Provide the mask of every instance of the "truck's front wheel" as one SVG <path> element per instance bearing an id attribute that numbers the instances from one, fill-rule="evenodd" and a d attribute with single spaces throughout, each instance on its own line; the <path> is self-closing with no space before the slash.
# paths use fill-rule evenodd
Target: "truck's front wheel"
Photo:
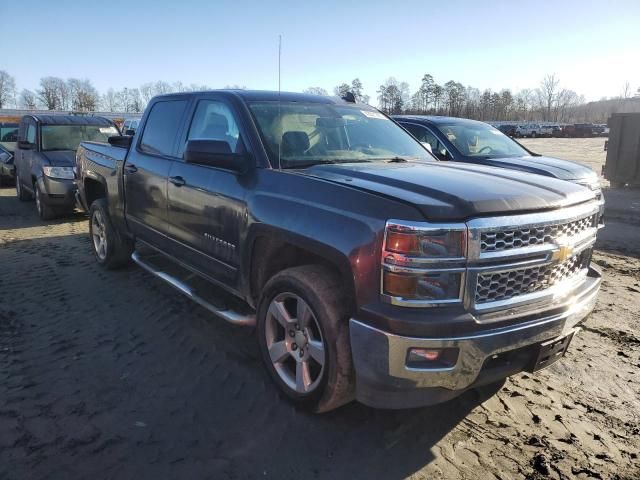
<path id="1" fill-rule="evenodd" d="M 98 199 L 92 203 L 90 210 L 89 231 L 94 254 L 97 261 L 100 265 L 108 269 L 113 269 L 121 266 L 129 262 L 133 248 L 133 243 L 128 238 L 124 238 L 113 226 L 108 211 L 106 199 Z"/>
<path id="2" fill-rule="evenodd" d="M 268 371 L 275 382 L 286 395 L 296 403 L 317 412 L 324 412 L 338 407 L 353 399 L 353 379 L 348 324 L 348 315 L 342 287 L 338 278 L 328 269 L 321 266 L 308 265 L 288 269 L 276 274 L 266 285 L 258 308 L 257 327 L 260 349 Z"/>

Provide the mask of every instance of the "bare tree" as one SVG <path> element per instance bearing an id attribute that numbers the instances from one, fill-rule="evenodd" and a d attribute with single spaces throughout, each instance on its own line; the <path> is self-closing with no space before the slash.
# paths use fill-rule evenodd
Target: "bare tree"
<path id="1" fill-rule="evenodd" d="M 15 82 L 14 78 L 5 71 L 0 69 L 0 108 L 7 108 L 11 102 L 15 103 Z"/>
<path id="2" fill-rule="evenodd" d="M 631 97 L 631 91 L 630 82 L 628 81 L 626 81 L 623 86 L 622 91 L 621 98 L 623 99 L 627 99 Z"/>
<path id="3" fill-rule="evenodd" d="M 101 98 L 101 108 L 109 112 L 115 112 L 119 109 L 118 106 L 118 100 L 117 95 L 113 88 L 110 88 Z"/>
<path id="4" fill-rule="evenodd" d="M 553 105 L 556 100 L 557 90 L 559 83 L 559 79 L 556 78 L 554 73 L 551 75 L 546 75 L 541 82 L 540 87 L 541 100 L 544 102 L 544 106 L 546 110 L 545 120 L 551 120 L 551 113 Z"/>
<path id="5" fill-rule="evenodd" d="M 32 110 L 37 108 L 37 98 L 36 93 L 32 91 L 27 89 L 23 89 L 20 94 L 19 105 L 23 108 Z"/>
<path id="6" fill-rule="evenodd" d="M 67 81 L 67 91 L 70 97 L 71 109 L 75 111 L 94 111 L 97 109 L 99 100 L 99 94 L 88 79 L 81 80 L 72 78 Z"/>
<path id="7" fill-rule="evenodd" d="M 62 107 L 61 101 L 59 95 L 59 91 L 58 84 L 61 79 L 54 77 L 45 77 L 40 79 L 40 89 L 36 92 L 39 99 L 46 109 L 51 110 L 61 109 Z"/>
<path id="8" fill-rule="evenodd" d="M 327 96 L 328 92 L 324 89 L 320 87 L 309 87 L 303 91 L 303 93 L 315 95 Z"/>

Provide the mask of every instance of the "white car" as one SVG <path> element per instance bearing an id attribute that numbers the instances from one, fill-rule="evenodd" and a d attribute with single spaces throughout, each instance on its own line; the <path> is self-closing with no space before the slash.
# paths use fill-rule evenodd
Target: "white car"
<path id="1" fill-rule="evenodd" d="M 530 123 L 518 125 L 515 132 L 517 137 L 530 137 L 532 138 L 544 136 L 551 136 L 553 131 L 551 127 L 543 125 L 536 123 Z"/>

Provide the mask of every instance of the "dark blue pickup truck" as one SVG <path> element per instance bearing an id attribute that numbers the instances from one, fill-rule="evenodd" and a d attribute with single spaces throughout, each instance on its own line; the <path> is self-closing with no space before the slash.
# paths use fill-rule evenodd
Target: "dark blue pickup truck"
<path id="1" fill-rule="evenodd" d="M 132 260 L 218 316 L 237 325 L 255 325 L 261 355 L 269 375 L 288 398 L 315 411 L 327 411 L 354 399 L 375 407 L 402 408 L 442 402 L 470 388 L 499 381 L 514 372 L 538 370 L 561 358 L 582 321 L 593 309 L 601 279 L 590 258 L 599 224 L 599 204 L 592 190 L 565 181 L 505 169 L 435 160 L 427 149 L 386 116 L 371 107 L 334 98 L 290 93 L 224 90 L 158 96 L 151 101 L 134 136 L 112 137 L 108 143 L 83 142 L 78 151 L 78 191 L 90 215 L 90 237 L 97 263 L 111 269 Z"/>

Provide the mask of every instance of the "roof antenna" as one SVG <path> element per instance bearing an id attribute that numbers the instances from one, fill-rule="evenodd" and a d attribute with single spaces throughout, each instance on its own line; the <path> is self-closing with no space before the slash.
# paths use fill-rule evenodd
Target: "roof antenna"
<path id="1" fill-rule="evenodd" d="M 281 54 L 282 36 L 280 33 L 279 37 L 278 52 L 278 121 L 280 125 L 280 137 L 278 143 L 278 169 L 281 170 L 281 150 L 283 134 L 283 129 L 281 115 Z"/>

